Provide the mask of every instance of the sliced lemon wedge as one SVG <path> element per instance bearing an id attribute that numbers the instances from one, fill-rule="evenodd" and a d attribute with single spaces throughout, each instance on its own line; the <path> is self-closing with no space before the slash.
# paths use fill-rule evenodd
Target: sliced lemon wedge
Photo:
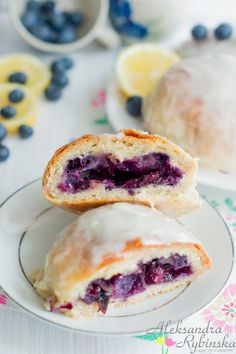
<path id="1" fill-rule="evenodd" d="M 37 115 L 37 100 L 34 94 L 26 87 L 21 85 L 11 84 L 2 84 L 0 87 L 0 109 L 5 106 L 12 105 L 16 110 L 16 115 L 11 118 L 5 118 L 0 115 L 0 121 L 6 128 L 9 133 L 17 133 L 19 128 L 23 124 L 30 125 L 32 126 L 35 122 Z M 16 89 L 21 89 L 24 93 L 24 97 L 22 101 L 17 103 L 13 103 L 9 101 L 9 93 Z"/>
<path id="2" fill-rule="evenodd" d="M 153 43 L 145 43 L 141 44 L 136 44 L 128 47 L 122 51 L 118 58 L 116 69 L 117 76 L 121 90 L 128 96 L 134 95 L 138 95 L 143 97 L 147 96 L 158 81 L 172 65 L 180 60 L 179 56 L 173 52 L 168 51 Z"/>
<path id="3" fill-rule="evenodd" d="M 48 85 L 51 78 L 51 74 L 49 68 L 42 61 L 35 57 L 31 55 L 25 54 L 11 54 L 13 55 L 8 55 L 0 58 L 0 84 L 9 82 L 9 76 L 16 72 L 22 72 L 27 75 L 27 80 L 25 84 L 31 90 L 37 95 L 41 94 Z"/>

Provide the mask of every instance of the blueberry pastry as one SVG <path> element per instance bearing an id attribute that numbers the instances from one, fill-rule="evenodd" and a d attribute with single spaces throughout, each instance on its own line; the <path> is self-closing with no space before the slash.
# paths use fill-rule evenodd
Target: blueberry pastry
<path id="1" fill-rule="evenodd" d="M 98 312 L 106 314 L 107 308 L 130 304 L 142 301 L 146 298 L 170 291 L 176 288 L 187 284 L 202 274 L 205 270 L 211 266 L 211 262 L 200 242 L 176 220 L 162 215 L 159 211 L 146 206 L 127 203 L 114 203 L 89 210 L 81 214 L 76 222 L 67 227 L 63 234 L 58 238 L 47 256 L 45 265 L 43 270 L 39 271 L 35 285 L 36 290 L 45 301 L 46 310 L 59 312 L 72 317 L 85 316 L 95 316 Z"/>
<path id="2" fill-rule="evenodd" d="M 88 135 L 83 136 L 75 141 L 58 149 L 46 168 L 43 179 L 43 190 L 47 199 L 58 206 L 76 211 L 83 211 L 105 204 L 117 202 L 127 202 L 152 206 L 170 216 L 178 216 L 192 211 L 198 208 L 200 204 L 198 194 L 195 189 L 195 181 L 197 162 L 180 148 L 165 138 L 133 130 L 123 130 L 119 134 Z"/>
<path id="3" fill-rule="evenodd" d="M 145 129 L 152 133 L 163 134 L 187 151 L 191 156 L 198 157 L 200 162 L 201 166 L 225 172 L 236 173 L 236 102 L 234 93 L 236 90 L 236 82 L 235 78 L 236 68 L 236 58 L 230 55 L 216 54 L 207 54 L 195 56 L 182 60 L 171 68 L 163 77 L 145 100 L 143 107 L 143 113 Z"/>

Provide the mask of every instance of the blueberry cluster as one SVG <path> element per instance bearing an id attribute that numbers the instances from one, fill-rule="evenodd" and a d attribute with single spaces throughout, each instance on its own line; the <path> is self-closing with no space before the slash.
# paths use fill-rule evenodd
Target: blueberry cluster
<path id="1" fill-rule="evenodd" d="M 216 27 L 214 31 L 214 35 L 217 40 L 224 40 L 229 39 L 232 35 L 233 30 L 232 29 L 231 25 L 226 23 L 222 23 Z M 192 29 L 191 34 L 192 32 L 192 37 L 197 41 L 205 40 L 208 36 L 208 32 L 207 27 L 201 24 L 199 24 L 195 26 Z"/>
<path id="2" fill-rule="evenodd" d="M 9 156 L 10 152 L 7 146 L 3 145 L 2 142 L 6 137 L 7 135 L 7 130 L 4 125 L 0 123 L 0 162 L 6 161 Z M 17 104 L 23 100 L 25 95 L 23 90 L 19 89 L 16 89 L 9 92 L 8 97 L 9 103 Z M 14 106 L 10 104 L 1 108 L 0 112 L 0 116 L 4 119 L 11 119 L 16 116 L 17 112 L 15 106 Z M 26 139 L 30 137 L 33 133 L 33 128 L 27 125 L 24 124 L 19 127 L 19 135 L 22 139 Z"/>
<path id="3" fill-rule="evenodd" d="M 53 101 L 55 101 L 61 98 L 62 93 L 62 89 L 66 87 L 68 85 L 69 81 L 67 75 L 67 71 L 73 67 L 73 62 L 70 58 L 66 57 L 64 57 L 52 62 L 51 66 L 52 78 L 50 84 L 46 89 L 45 92 L 45 96 L 48 100 Z"/>
<path id="4" fill-rule="evenodd" d="M 141 39 L 145 38 L 148 34 L 148 30 L 147 27 L 143 26 L 143 25 L 132 20 L 132 9 L 130 4 L 129 1 L 125 0 L 110 0 L 110 6 L 109 15 L 111 23 L 115 30 L 119 33 L 128 37 L 131 37 Z"/>
<path id="5" fill-rule="evenodd" d="M 55 1 L 48 0 L 46 1 L 28 0 L 21 18 L 21 20 L 26 29 L 36 37 L 43 41 L 53 43 L 59 44 L 63 44 L 70 43 L 76 40 L 78 36 L 77 31 L 84 21 L 84 17 L 81 12 L 77 10 L 71 11 L 65 11 L 61 10 L 56 5 Z"/>

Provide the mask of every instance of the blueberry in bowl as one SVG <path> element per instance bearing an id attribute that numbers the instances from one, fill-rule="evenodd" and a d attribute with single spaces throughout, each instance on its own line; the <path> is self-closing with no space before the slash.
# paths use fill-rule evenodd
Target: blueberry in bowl
<path id="1" fill-rule="evenodd" d="M 226 23 L 222 23 L 216 27 L 215 32 L 214 30 L 215 38 L 218 40 L 224 40 L 228 39 L 232 36 L 233 30 L 231 25 Z"/>
<path id="2" fill-rule="evenodd" d="M 25 3 L 19 14 L 12 8 L 15 15 L 14 20 L 17 27 L 28 41 L 38 47 L 40 46 L 39 41 L 44 42 L 44 46 L 41 46 L 41 48 L 49 49 L 54 47 L 55 51 L 60 51 L 58 46 L 73 43 L 79 39 L 81 35 L 81 31 L 82 27 L 86 21 L 85 16 L 82 11 L 77 8 L 68 9 L 66 5 L 62 3 L 58 4 L 58 2 L 49 0 L 41 1 L 28 0 Z M 19 16 L 19 18 L 15 17 Z"/>

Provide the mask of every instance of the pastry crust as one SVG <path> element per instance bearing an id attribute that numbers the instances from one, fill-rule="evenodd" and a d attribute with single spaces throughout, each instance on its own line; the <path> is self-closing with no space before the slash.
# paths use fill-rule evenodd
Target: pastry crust
<path id="1" fill-rule="evenodd" d="M 197 161 L 193 159 L 179 147 L 165 138 L 157 135 L 150 135 L 146 133 L 128 129 L 121 131 L 118 135 L 107 134 L 95 136 L 93 135 L 85 135 L 71 143 L 59 148 L 49 162 L 45 170 L 42 181 L 43 191 L 47 199 L 57 206 L 77 212 L 83 211 L 109 203 L 122 202 L 138 203 L 151 206 L 156 208 L 171 216 L 177 216 L 185 214 L 197 209 L 200 205 L 199 196 L 195 189 L 196 181 L 196 177 Z M 72 195 L 60 192 L 56 187 L 62 174 L 66 161 L 79 155 L 94 154 L 101 152 L 108 152 L 113 154 L 121 161 L 129 157 L 150 152 L 164 152 L 169 155 L 173 164 L 181 169 L 184 173 L 183 181 L 173 188 L 166 186 L 147 186 L 139 188 L 132 196 L 121 188 L 116 188 L 111 191 L 106 191 L 102 186 L 98 186 L 95 192 L 90 190 L 80 192 Z"/>
<path id="2" fill-rule="evenodd" d="M 69 303 L 73 304 L 73 308 L 69 310 L 64 309 L 62 312 L 72 317 L 77 317 L 81 315 L 91 316 L 96 314 L 98 307 L 96 303 L 86 304 L 81 300 L 85 295 L 89 284 L 98 279 L 109 279 L 118 274 L 124 275 L 136 272 L 139 264 L 149 262 L 154 259 L 167 258 L 174 254 L 187 257 L 193 273 L 185 277 L 176 279 L 172 281 L 148 286 L 143 292 L 131 296 L 124 300 L 111 298 L 109 308 L 138 302 L 143 300 L 147 297 L 157 295 L 188 283 L 200 276 L 205 270 L 211 267 L 211 261 L 200 242 L 176 220 L 165 217 L 159 212 L 148 207 L 123 203 L 117 203 L 88 211 L 79 216 L 78 221 L 68 227 L 64 233 L 54 244 L 47 257 L 44 269 L 37 274 L 35 284 L 36 290 L 45 301 L 48 307 L 48 299 L 54 299 L 54 308 Z"/>
<path id="3" fill-rule="evenodd" d="M 171 68 L 160 81 L 145 100 L 143 110 L 143 116 L 145 129 L 154 134 L 156 133 L 164 135 L 179 145 L 194 157 L 198 157 L 201 165 L 204 167 L 209 167 L 224 172 L 229 172 L 236 173 L 236 105 L 234 94 L 236 87 L 236 82 L 234 78 L 236 67 L 236 60 L 233 56 L 223 55 L 201 55 L 194 57 L 182 60 Z"/>

